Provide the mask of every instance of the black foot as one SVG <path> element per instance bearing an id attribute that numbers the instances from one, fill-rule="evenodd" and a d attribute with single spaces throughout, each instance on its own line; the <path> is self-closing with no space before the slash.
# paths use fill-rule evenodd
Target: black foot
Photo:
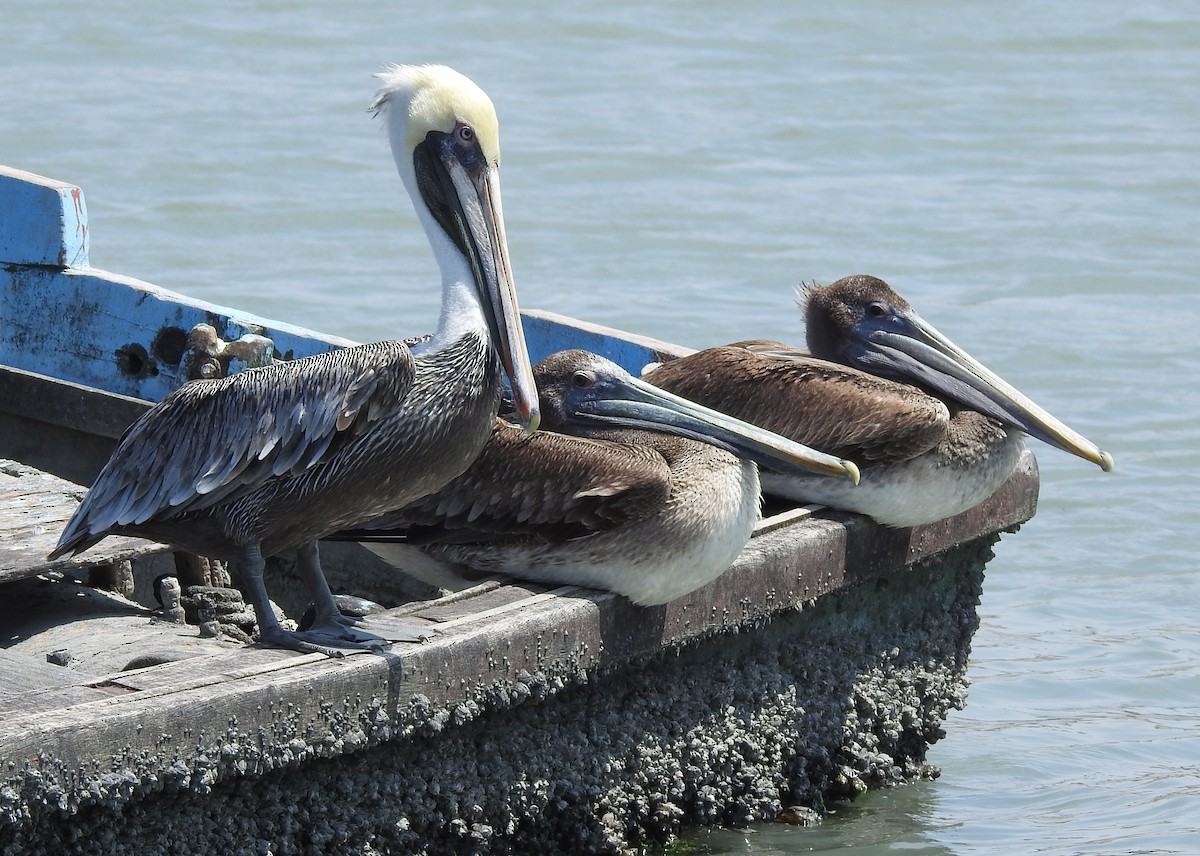
<path id="1" fill-rule="evenodd" d="M 362 650 L 379 652 L 391 645 L 387 639 L 372 634 L 360 632 L 336 622 L 331 624 L 318 624 L 304 631 L 290 632 L 280 628 L 260 634 L 259 644 L 307 653 L 320 653 L 333 658 L 342 658 L 349 652 Z"/>
<path id="2" fill-rule="evenodd" d="M 424 642 L 440 634 L 438 630 L 430 624 L 408 621 L 397 618 L 390 618 L 385 615 L 371 617 L 369 621 L 360 623 L 368 624 L 374 634 L 391 642 Z"/>
<path id="3" fill-rule="evenodd" d="M 389 618 L 386 614 L 359 618 L 351 615 L 340 614 L 333 619 L 333 624 L 341 628 L 341 633 L 356 638 L 380 640 L 386 644 L 397 642 L 424 642 L 441 632 L 429 624 Z M 310 627 L 304 627 L 305 632 L 318 628 L 315 624 Z M 327 633 L 331 625 L 326 624 Z"/>
<path id="4" fill-rule="evenodd" d="M 339 613 L 339 621 L 347 626 L 355 626 L 363 624 L 363 619 L 373 613 L 383 611 L 384 607 L 367 599 L 344 595 L 334 595 Z M 303 631 L 311 627 L 317 618 L 316 604 L 310 603 L 303 614 L 298 623 L 298 629 Z"/>
<path id="5" fill-rule="evenodd" d="M 339 595 L 335 597 L 340 611 L 338 615 L 325 621 L 326 626 L 334 621 L 346 628 L 369 628 L 370 632 L 363 632 L 367 638 L 377 638 L 392 642 L 422 642 L 440 633 L 429 623 L 413 622 L 387 616 L 384 607 L 361 598 Z M 310 604 L 299 622 L 299 631 L 307 631 L 313 628 L 317 617 L 315 606 Z"/>

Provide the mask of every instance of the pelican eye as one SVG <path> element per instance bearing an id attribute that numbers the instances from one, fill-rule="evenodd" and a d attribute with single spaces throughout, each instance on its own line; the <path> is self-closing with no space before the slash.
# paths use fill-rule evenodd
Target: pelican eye
<path id="1" fill-rule="evenodd" d="M 866 307 L 866 314 L 872 317 L 879 318 L 885 317 L 888 313 L 887 307 L 881 302 L 876 301 L 869 303 Z"/>
<path id="2" fill-rule="evenodd" d="M 455 135 L 458 141 L 464 144 L 474 144 L 476 137 L 474 130 L 471 126 L 459 123 L 455 129 Z"/>
<path id="3" fill-rule="evenodd" d="M 595 377 L 590 372 L 582 371 L 575 371 L 571 378 L 571 383 L 575 388 L 584 389 L 591 387 L 595 381 Z"/>

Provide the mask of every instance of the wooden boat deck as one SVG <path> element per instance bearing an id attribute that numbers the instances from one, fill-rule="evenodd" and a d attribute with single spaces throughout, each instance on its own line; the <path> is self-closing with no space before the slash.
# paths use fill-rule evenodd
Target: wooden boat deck
<path id="1" fill-rule="evenodd" d="M 13 187 L 34 215 L 16 222 L 42 237 L 26 242 L 0 235 L 0 457 L 0 486 L 0 623 L 0 852 L 176 852 L 183 837 L 188 852 L 260 852 L 288 838 L 288 852 L 438 852 L 546 850 L 613 852 L 668 838 L 683 822 L 742 823 L 771 816 L 787 793 L 797 802 L 927 774 L 924 756 L 948 710 L 962 704 L 974 611 L 989 546 L 1036 512 L 1038 472 L 1031 453 L 995 497 L 956 518 L 909 530 L 888 530 L 858 516 L 811 508 L 773 508 L 730 570 L 708 586 L 661 607 L 639 608 L 609 592 L 491 580 L 459 593 L 395 607 L 371 620 L 425 623 L 429 639 L 337 660 L 200 639 L 195 627 L 158 621 L 147 607 L 108 604 L 104 614 L 56 574 L 126 559 L 148 563 L 164 546 L 113 538 L 78 559 L 50 565 L 43 560 L 79 498 L 86 483 L 130 419 L 179 381 L 186 331 L 203 321 L 229 339 L 247 332 L 268 335 L 292 357 L 346 343 L 206 304 L 87 266 L 86 209 L 79 189 L 0 167 L 0 208 L 12 204 Z M 533 359 L 564 347 L 589 347 L 635 371 L 673 346 L 542 313 L 526 313 Z M 113 629 L 187 658 L 118 671 L 52 666 L 46 656 L 70 663 L 70 651 L 43 650 L 34 642 L 49 625 L 73 628 L 91 644 Z M 298 801 L 337 828 L 305 849 L 287 832 Z M 38 601 L 36 592 L 57 586 L 54 610 Z M 370 804 L 346 797 L 366 790 Z"/>
<path id="2" fill-rule="evenodd" d="M 373 620 L 378 628 L 397 618 L 428 624 L 432 636 L 424 643 L 399 643 L 383 655 L 360 653 L 341 660 L 245 646 L 116 674 L 89 675 L 14 654 L 0 654 L 0 760 L 4 784 L 22 797 L 16 804 L 0 805 L 0 828 L 50 799 L 70 813 L 114 799 L 103 785 L 116 771 L 135 782 L 158 782 L 207 768 L 213 780 L 245 774 L 234 764 L 213 766 L 213 759 L 238 758 L 251 737 L 260 772 L 281 764 L 356 752 L 383 741 L 418 737 L 428 721 L 451 721 L 462 703 L 484 706 L 546 696 L 610 670 L 717 635 L 755 630 L 828 594 L 875 579 L 897 575 L 955 545 L 1013 527 L 1034 514 L 1037 468 L 1028 453 L 1018 474 L 990 501 L 954 519 L 910 530 L 885 530 L 860 517 L 800 508 L 767 519 L 729 572 L 692 595 L 660 607 L 639 609 L 617 595 L 576 587 L 555 588 L 494 580 L 449 596 L 392 609 Z M 183 646 L 197 629 L 164 624 L 161 631 Z"/>
<path id="3" fill-rule="evenodd" d="M 86 488 L 19 462 L 0 458 L 0 548 L 0 583 L 33 576 L 50 571 L 73 571 L 164 552 L 171 549 L 166 545 L 135 538 L 108 537 L 85 555 L 51 562 L 45 558 L 56 544 L 58 537 L 86 492 Z"/>

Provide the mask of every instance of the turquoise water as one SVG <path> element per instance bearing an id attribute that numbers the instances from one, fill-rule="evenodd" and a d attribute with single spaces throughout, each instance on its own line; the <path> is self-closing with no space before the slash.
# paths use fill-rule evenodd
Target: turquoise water
<path id="1" fill-rule="evenodd" d="M 527 3 L 518 11 L 381 3 L 205 3 L 182 12 L 121 0 L 106 4 L 6 3 L 0 10 L 0 162 L 82 184 L 90 204 L 93 264 L 260 314 L 361 340 L 427 332 L 436 320 L 436 270 L 368 106 L 373 72 L 389 61 L 444 61 L 473 77 L 493 95 L 502 119 L 504 204 L 521 302 L 699 347 L 754 335 L 800 340 L 793 286 L 859 272 L 885 277 L 944 332 L 1117 457 L 1114 475 L 1038 446 L 1044 482 L 1038 517 L 1000 544 L 988 574 L 972 661 L 970 701 L 930 753 L 941 779 L 868 796 L 815 827 L 699 832 L 695 844 L 709 853 L 1200 853 L 1200 579 L 1197 574 L 1200 371 L 1200 6 L 1192 2 L 963 4 L 946 2 L 744 3 Z"/>

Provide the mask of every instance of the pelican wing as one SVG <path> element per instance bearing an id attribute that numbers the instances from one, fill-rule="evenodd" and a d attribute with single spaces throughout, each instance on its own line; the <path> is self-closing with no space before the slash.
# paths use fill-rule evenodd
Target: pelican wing
<path id="1" fill-rule="evenodd" d="M 362 540 L 395 540 L 395 529 L 403 529 L 409 543 L 481 543 L 517 537 L 536 537 L 551 541 L 561 541 L 623 526 L 652 515 L 670 495 L 669 465 L 657 452 L 637 445 L 580 438 L 543 430 L 527 436 L 517 427 L 498 418 L 487 444 L 470 469 L 441 489 L 395 513 L 382 517 L 353 533 Z"/>
<path id="2" fill-rule="evenodd" d="M 645 379 L 669 391 L 838 457 L 877 462 L 906 460 L 933 448 L 946 434 L 950 414 L 943 402 L 912 387 L 879 378 L 846 366 L 818 359 L 808 353 L 776 342 L 754 341 L 713 348 L 662 364 Z"/>
<path id="3" fill-rule="evenodd" d="M 111 530 L 208 508 L 249 492 L 273 478 L 301 473 L 326 461 L 345 444 L 395 409 L 411 388 L 415 370 L 411 353 L 402 342 L 385 342 L 341 350 L 251 370 L 218 380 L 192 382 L 174 391 L 129 427 L 62 535 L 51 558 L 85 549 Z"/>

